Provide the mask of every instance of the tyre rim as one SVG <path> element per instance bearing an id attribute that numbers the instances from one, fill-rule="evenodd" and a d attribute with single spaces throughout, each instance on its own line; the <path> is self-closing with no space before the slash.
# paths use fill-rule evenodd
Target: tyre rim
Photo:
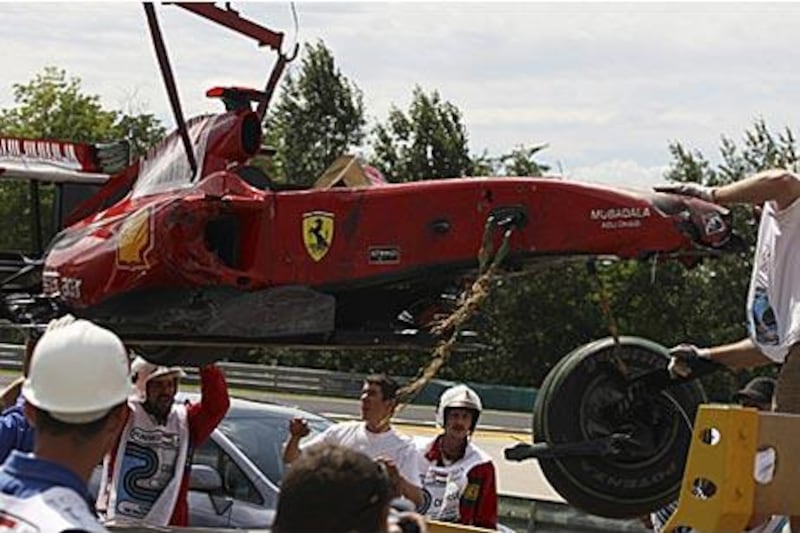
<path id="1" fill-rule="evenodd" d="M 616 433 L 631 435 L 632 440 L 621 454 L 606 458 L 617 466 L 635 469 L 642 468 L 657 461 L 669 452 L 682 427 L 686 427 L 691 434 L 691 421 L 689 416 L 681 407 L 678 401 L 666 390 L 655 395 L 643 394 L 635 398 L 627 409 L 620 410 L 619 406 L 624 404 L 626 383 L 617 376 L 606 373 L 599 373 L 589 385 L 579 407 L 579 426 L 584 440 L 600 439 Z"/>

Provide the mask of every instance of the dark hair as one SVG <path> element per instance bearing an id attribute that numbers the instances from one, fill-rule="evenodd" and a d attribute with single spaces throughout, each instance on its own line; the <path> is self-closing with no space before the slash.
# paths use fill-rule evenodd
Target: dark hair
<path id="1" fill-rule="evenodd" d="M 272 526 L 273 533 L 290 533 L 311 531 L 372 533 L 387 529 L 385 524 L 391 493 L 391 484 L 385 467 L 362 453 L 339 445 L 323 444 L 310 447 L 292 464 L 282 482 L 275 520 Z"/>
<path id="2" fill-rule="evenodd" d="M 372 374 L 366 377 L 364 381 L 369 384 L 376 385 L 381 389 L 382 395 L 384 400 L 395 400 L 399 386 L 395 380 L 386 374 L 382 373 L 378 374 Z"/>
<path id="3" fill-rule="evenodd" d="M 37 433 L 43 433 L 55 436 L 63 436 L 70 435 L 78 440 L 87 441 L 100 433 L 113 413 L 122 405 L 126 405 L 127 401 L 119 404 L 109 409 L 107 413 L 97 420 L 86 423 L 78 424 L 66 423 L 55 418 L 47 411 L 34 407 L 34 423 Z"/>

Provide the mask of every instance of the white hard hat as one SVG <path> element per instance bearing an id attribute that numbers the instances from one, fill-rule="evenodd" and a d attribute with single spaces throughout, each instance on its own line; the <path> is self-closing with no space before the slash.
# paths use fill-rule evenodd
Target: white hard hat
<path id="1" fill-rule="evenodd" d="M 471 431 L 474 430 L 479 416 L 482 410 L 482 403 L 480 398 L 476 392 L 466 385 L 460 384 L 449 388 L 443 392 L 440 398 L 436 413 L 436 421 L 439 426 L 445 427 L 446 410 L 450 408 L 463 408 L 475 411 L 475 415 L 473 418 Z"/>
<path id="2" fill-rule="evenodd" d="M 142 356 L 137 356 L 131 364 L 131 376 L 138 392 L 139 400 L 146 401 L 146 385 L 150 380 L 167 376 L 172 376 L 178 379 L 186 376 L 182 368 L 177 366 L 171 367 L 156 365 L 147 361 Z"/>
<path id="3" fill-rule="evenodd" d="M 61 327 L 49 329 L 42 335 L 33 351 L 28 377 L 23 384 L 22 393 L 27 402 L 65 423 L 82 424 L 97 420 L 108 413 L 109 409 L 126 401 L 132 389 L 129 374 L 127 351 L 121 340 L 112 332 L 85 320 L 76 320 Z"/>

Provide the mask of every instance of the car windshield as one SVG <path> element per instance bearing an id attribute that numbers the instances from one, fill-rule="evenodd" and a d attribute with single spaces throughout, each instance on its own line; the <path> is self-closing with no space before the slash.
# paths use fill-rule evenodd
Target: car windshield
<path id="1" fill-rule="evenodd" d="M 276 485 L 280 485 L 285 467 L 282 462 L 282 452 L 283 446 L 288 436 L 288 426 L 290 418 L 294 416 L 301 416 L 307 420 L 313 436 L 333 424 L 331 420 L 307 413 L 285 411 L 276 413 L 271 411 L 259 409 L 232 409 L 217 428 L 249 457 L 248 458 Z"/>

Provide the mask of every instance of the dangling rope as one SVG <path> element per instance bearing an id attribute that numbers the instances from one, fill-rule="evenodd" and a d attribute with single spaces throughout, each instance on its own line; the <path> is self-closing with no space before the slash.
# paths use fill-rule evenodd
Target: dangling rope
<path id="1" fill-rule="evenodd" d="M 615 365 L 620 373 L 624 376 L 628 377 L 628 367 L 619 356 L 620 345 L 618 324 L 611 308 L 611 296 L 609 288 L 598 272 L 593 259 L 587 266 L 589 271 L 590 278 L 595 281 L 595 288 L 598 294 L 600 308 L 607 322 L 609 332 L 614 342 L 614 348 L 612 356 Z"/>
<path id="2" fill-rule="evenodd" d="M 416 378 L 398 391 L 398 405 L 396 412 L 400 411 L 418 395 L 449 359 L 464 326 L 477 312 L 490 293 L 492 280 L 498 268 L 508 253 L 510 247 L 509 242 L 514 226 L 503 222 L 496 224 L 495 219 L 491 216 L 486 223 L 478 255 L 479 269 L 479 276 L 467 291 L 459 307 L 445 319 L 435 326 L 431 331 L 437 335 L 443 335 L 449 332 L 449 338 L 439 342 L 432 353 L 431 360 Z M 503 234 L 502 241 L 496 253 L 492 259 L 492 240 L 493 229 L 508 225 Z"/>

